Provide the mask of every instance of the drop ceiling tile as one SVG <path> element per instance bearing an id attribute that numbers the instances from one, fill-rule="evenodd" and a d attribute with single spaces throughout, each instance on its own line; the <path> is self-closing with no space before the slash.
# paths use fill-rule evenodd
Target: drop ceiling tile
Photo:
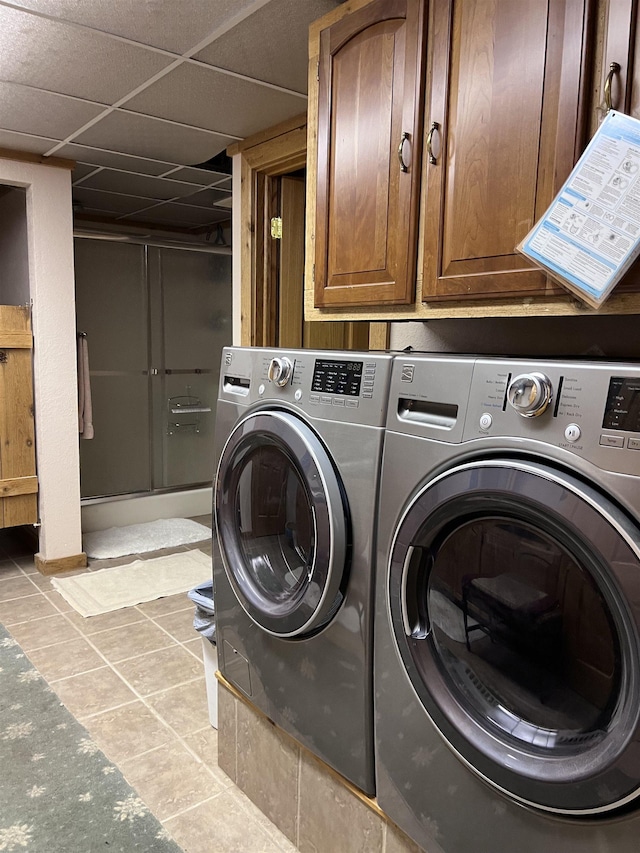
<path id="1" fill-rule="evenodd" d="M 308 39 L 309 25 L 339 5 L 339 0 L 281 0 L 272 1 L 256 11 L 195 55 L 194 59 L 302 93 L 307 93 L 308 53 Z"/>
<path id="2" fill-rule="evenodd" d="M 83 0 L 11 0 L 16 5 L 69 22 L 76 23 L 181 54 L 202 41 L 210 33 L 224 26 L 256 5 L 255 0 L 178 0 L 144 0 L 118 0 L 114 2 Z"/>
<path id="3" fill-rule="evenodd" d="M 15 151 L 21 151 L 40 155 L 44 154 L 52 148 L 56 144 L 56 140 L 8 131 L 0 130 L 0 148 L 3 148 Z"/>
<path id="4" fill-rule="evenodd" d="M 172 180 L 105 169 L 83 182 L 83 187 L 151 198 L 158 200 L 167 200 L 192 194 L 194 190 L 193 185 Z"/>
<path id="5" fill-rule="evenodd" d="M 72 172 L 72 180 L 74 183 L 81 180 L 88 175 L 96 171 L 97 166 L 88 164 L 80 163 L 76 163 L 76 164 Z"/>
<path id="6" fill-rule="evenodd" d="M 73 140 L 84 145 L 97 146 L 118 152 L 154 159 L 170 160 L 179 165 L 190 165 L 206 161 L 224 149 L 235 140 L 231 137 L 179 125 L 132 113 L 116 110 Z"/>
<path id="7" fill-rule="evenodd" d="M 220 189 L 231 191 L 232 189 L 232 178 L 227 176 L 224 180 L 215 183 L 215 188 Z"/>
<path id="8" fill-rule="evenodd" d="M 186 62 L 173 70 L 123 105 L 124 109 L 181 122 L 188 125 L 226 133 L 241 139 L 306 110 L 306 98 L 283 92 L 221 72 L 202 64 Z"/>
<path id="9" fill-rule="evenodd" d="M 103 211 L 121 214 L 134 212 L 155 204 L 155 199 L 140 198 L 84 188 L 81 184 L 80 186 L 73 188 L 73 196 L 74 208 L 78 202 L 83 213 L 88 210 Z"/>
<path id="10" fill-rule="evenodd" d="M 210 209 L 215 206 L 224 203 L 229 197 L 229 192 L 221 191 L 214 189 L 205 189 L 183 198 L 182 202 L 185 204 L 208 208 Z"/>
<path id="11" fill-rule="evenodd" d="M 15 84 L 0 81 L 0 126 L 5 129 L 54 138 L 60 140 L 70 135 L 103 111 L 103 107 L 92 103 Z"/>
<path id="12" fill-rule="evenodd" d="M 184 227 L 193 226 L 202 226 L 228 220 L 229 214 L 222 211 L 208 210 L 175 203 L 167 203 L 126 217 L 127 221 L 158 222 L 169 224 L 180 225 Z"/>
<path id="13" fill-rule="evenodd" d="M 172 62 L 171 56 L 121 41 L 99 33 L 33 15 L 22 10 L 0 6 L 0 49 L 2 76 L 4 80 L 95 101 L 104 104 L 112 104 Z"/>
<path id="14" fill-rule="evenodd" d="M 172 179 L 189 182 L 195 184 L 205 187 L 222 180 L 228 176 L 224 174 L 212 171 L 189 168 L 182 168 L 166 176 Z"/>
<path id="15" fill-rule="evenodd" d="M 154 160 L 135 157 L 107 150 L 69 143 L 55 152 L 57 156 L 115 169 L 157 176 L 175 168 L 175 164 Z"/>

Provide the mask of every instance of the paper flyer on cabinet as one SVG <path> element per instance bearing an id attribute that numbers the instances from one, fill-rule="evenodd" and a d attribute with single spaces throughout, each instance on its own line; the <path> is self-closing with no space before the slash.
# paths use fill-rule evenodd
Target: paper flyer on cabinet
<path id="1" fill-rule="evenodd" d="M 611 110 L 604 120 L 549 209 L 518 247 L 519 251 L 544 268 L 555 278 L 594 307 L 599 307 L 640 251 L 640 120 Z"/>

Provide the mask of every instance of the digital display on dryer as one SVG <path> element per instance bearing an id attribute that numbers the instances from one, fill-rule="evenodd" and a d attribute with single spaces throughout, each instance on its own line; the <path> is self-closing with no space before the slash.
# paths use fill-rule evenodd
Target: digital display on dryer
<path id="1" fill-rule="evenodd" d="M 359 396 L 363 372 L 363 362 L 330 360 L 317 359 L 315 363 L 311 390 L 315 392 L 349 396 Z"/>
<path id="2" fill-rule="evenodd" d="M 603 428 L 633 432 L 640 432 L 640 378 L 616 377 L 611 377 L 603 421 Z"/>

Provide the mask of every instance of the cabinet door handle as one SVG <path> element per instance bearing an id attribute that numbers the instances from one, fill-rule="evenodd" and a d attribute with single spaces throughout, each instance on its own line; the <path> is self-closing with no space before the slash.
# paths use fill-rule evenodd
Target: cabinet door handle
<path id="1" fill-rule="evenodd" d="M 406 132 L 402 132 L 401 139 L 397 150 L 397 154 L 400 165 L 400 171 L 405 173 L 408 172 L 408 166 L 409 165 L 405 164 L 403 156 L 404 152 L 404 145 L 405 141 L 410 141 L 410 133 Z"/>
<path id="2" fill-rule="evenodd" d="M 433 165 L 437 165 L 437 159 L 433 152 L 433 139 L 435 132 L 439 130 L 439 123 L 434 121 L 431 125 L 427 137 L 426 143 L 428 155 L 429 163 Z"/>
<path id="3" fill-rule="evenodd" d="M 616 62 L 611 62 L 604 86 L 604 102 L 605 114 L 609 112 L 612 108 L 612 99 L 611 92 L 613 79 L 616 74 L 620 72 L 621 66 Z"/>

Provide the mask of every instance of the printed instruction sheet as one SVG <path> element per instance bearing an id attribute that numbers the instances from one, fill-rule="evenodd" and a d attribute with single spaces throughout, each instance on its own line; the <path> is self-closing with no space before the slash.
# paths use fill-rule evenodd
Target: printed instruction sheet
<path id="1" fill-rule="evenodd" d="M 521 252 L 593 307 L 599 307 L 640 252 L 640 120 L 612 111 L 607 115 L 554 201 L 541 219 L 517 248 Z"/>

